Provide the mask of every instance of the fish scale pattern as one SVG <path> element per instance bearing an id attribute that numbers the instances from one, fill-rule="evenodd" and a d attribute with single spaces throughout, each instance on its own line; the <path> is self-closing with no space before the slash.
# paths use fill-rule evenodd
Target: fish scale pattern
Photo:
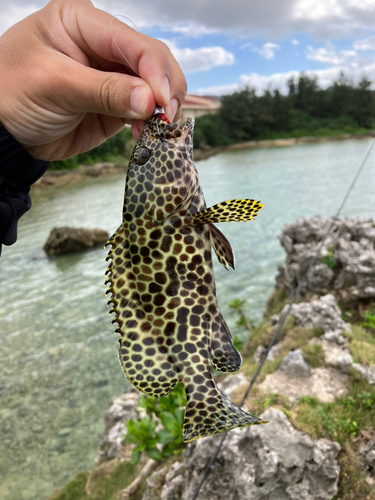
<path id="1" fill-rule="evenodd" d="M 220 393 L 213 378 L 211 365 L 222 371 L 237 371 L 241 365 L 241 356 L 235 348 L 227 326 L 218 309 L 213 271 L 211 245 L 212 225 L 201 220 L 195 221 L 191 217 L 202 212 L 209 215 L 192 158 L 192 136 L 194 121 L 189 118 L 185 126 L 171 123 L 157 115 L 147 121 L 142 135 L 131 156 L 127 176 L 122 224 L 108 242 L 111 247 L 108 254 L 107 282 L 116 330 L 121 336 L 119 353 L 121 365 L 129 381 L 143 393 L 157 397 L 167 395 L 179 380 L 187 393 L 187 408 L 184 424 L 184 442 L 233 428 L 262 421 L 239 409 Z M 220 242 L 220 231 L 215 227 L 215 241 Z M 224 246 L 230 245 L 222 234 Z M 216 252 L 222 252 L 218 242 Z"/>

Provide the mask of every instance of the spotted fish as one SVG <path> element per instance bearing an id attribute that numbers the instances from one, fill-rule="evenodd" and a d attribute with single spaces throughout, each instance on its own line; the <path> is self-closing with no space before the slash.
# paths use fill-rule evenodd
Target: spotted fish
<path id="1" fill-rule="evenodd" d="M 238 408 L 219 392 L 213 377 L 211 366 L 222 372 L 234 372 L 240 368 L 242 360 L 232 341 L 231 335 L 218 307 L 212 264 L 212 246 L 222 265 L 234 267 L 234 258 L 230 243 L 214 224 L 219 222 L 252 220 L 262 206 L 258 201 L 249 199 L 226 201 L 207 208 L 193 160 L 193 136 L 194 120 L 189 117 L 185 125 L 169 123 L 165 115 L 160 113 L 147 120 L 142 134 L 131 155 L 126 182 L 122 224 L 108 241 L 111 246 L 108 256 L 107 280 L 108 290 L 117 327 L 116 332 L 121 334 L 119 355 L 122 368 L 130 382 L 143 393 L 157 397 L 167 395 L 179 380 L 182 384 L 188 397 L 183 428 L 183 441 L 187 442 L 241 426 L 264 423 L 257 418 Z"/>

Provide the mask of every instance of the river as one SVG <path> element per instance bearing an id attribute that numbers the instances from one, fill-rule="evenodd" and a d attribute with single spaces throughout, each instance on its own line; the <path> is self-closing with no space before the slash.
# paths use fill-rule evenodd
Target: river
<path id="1" fill-rule="evenodd" d="M 114 336 L 104 294 L 105 249 L 100 248 L 82 253 L 47 259 L 41 248 L 54 226 L 98 227 L 113 232 L 120 223 L 124 185 L 122 175 L 88 180 L 33 195 L 33 209 L 20 221 L 18 243 L 4 250 L 0 262 L 0 496 L 4 500 L 41 500 L 70 479 L 79 471 L 92 466 L 103 427 L 103 414 L 112 396 L 120 394 L 128 385 L 117 360 L 118 337 Z M 277 265 L 283 262 L 284 254 L 277 238 L 284 224 L 301 217 L 328 216 L 335 213 L 371 143 L 370 139 L 361 139 L 283 148 L 248 150 L 220 154 L 197 164 L 201 181 L 208 205 L 231 198 L 256 198 L 265 204 L 255 222 L 222 224 L 220 228 L 232 243 L 236 258 L 236 270 L 227 271 L 216 262 L 215 271 L 219 303 L 233 334 L 240 336 L 234 312 L 227 305 L 232 298 L 245 299 L 245 313 L 255 321 L 260 319 L 266 300 L 273 288 Z M 375 179 L 374 158 L 372 154 L 341 216 L 375 217 Z"/>

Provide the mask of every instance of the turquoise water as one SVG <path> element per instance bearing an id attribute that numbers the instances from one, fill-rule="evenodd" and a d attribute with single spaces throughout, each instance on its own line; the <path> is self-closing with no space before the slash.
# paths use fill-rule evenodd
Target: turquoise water
<path id="1" fill-rule="evenodd" d="M 105 250 L 100 248 L 82 253 L 47 259 L 41 249 L 51 229 L 56 226 L 97 227 L 113 232 L 120 223 L 124 184 L 123 176 L 110 176 L 42 192 L 33 196 L 33 209 L 21 220 L 17 245 L 3 249 L 0 265 L 0 497 L 4 500 L 41 500 L 75 475 L 78 471 L 92 466 L 103 427 L 103 415 L 111 397 L 120 393 L 128 385 L 117 360 L 117 340 L 108 313 L 104 292 Z M 221 224 L 220 228 L 232 243 L 236 257 L 236 271 L 227 271 L 217 263 L 215 270 L 219 303 L 233 334 L 242 335 L 235 326 L 236 318 L 227 303 L 234 298 L 246 299 L 245 312 L 255 320 L 259 320 L 266 300 L 272 290 L 277 267 L 285 258 L 277 239 L 283 225 L 299 218 L 317 215 L 328 216 L 334 214 L 371 143 L 368 139 L 271 149 L 247 150 L 222 154 L 197 164 L 208 205 L 230 198 L 258 198 L 265 204 L 256 221 L 246 224 Z M 356 215 L 375 218 L 375 169 L 372 155 L 344 210 L 343 217 Z"/>

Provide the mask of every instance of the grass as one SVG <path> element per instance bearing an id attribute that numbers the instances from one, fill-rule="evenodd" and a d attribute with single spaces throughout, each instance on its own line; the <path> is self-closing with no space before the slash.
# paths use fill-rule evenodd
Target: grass
<path id="1" fill-rule="evenodd" d="M 314 343 L 310 343 L 302 348 L 303 356 L 306 361 L 311 367 L 316 368 L 322 366 L 324 362 L 325 357 L 322 346 L 321 344 Z"/>
<path id="2" fill-rule="evenodd" d="M 49 500 L 89 500 L 93 499 L 102 500 L 118 500 L 118 492 L 125 488 L 135 479 L 140 468 L 139 466 L 131 465 L 128 461 L 112 460 L 114 461 L 104 463 L 92 470 L 79 473 L 75 478 L 65 485 L 62 489 L 57 491 L 51 496 Z M 134 496 L 132 500 L 138 500 L 140 496 Z"/>
<path id="3" fill-rule="evenodd" d="M 351 333 L 349 335 L 350 341 L 349 348 L 351 353 L 354 361 L 361 363 L 365 365 L 370 365 L 375 364 L 375 336 L 371 333 L 360 326 L 356 325 L 352 325 Z"/>

